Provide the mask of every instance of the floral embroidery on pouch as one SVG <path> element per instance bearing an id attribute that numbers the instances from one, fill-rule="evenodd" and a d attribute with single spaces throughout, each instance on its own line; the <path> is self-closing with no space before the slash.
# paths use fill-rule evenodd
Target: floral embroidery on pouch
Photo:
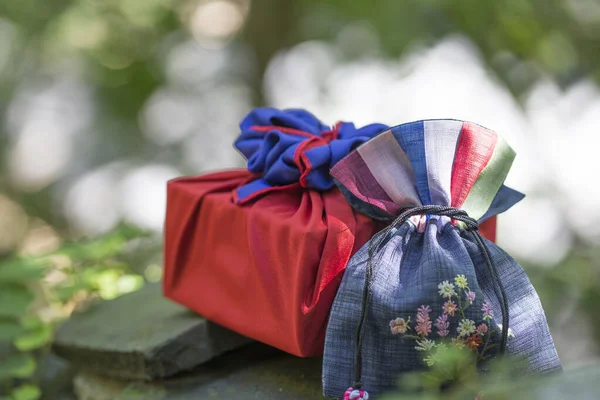
<path id="1" fill-rule="evenodd" d="M 453 278 L 453 283 L 448 280 L 443 281 L 437 286 L 439 295 L 446 300 L 441 308 L 441 313 L 435 320 L 435 334 L 439 337 L 437 341 L 431 337 L 433 325 L 430 315 L 433 311 L 429 305 L 422 305 L 417 309 L 416 322 L 412 327 L 410 317 L 392 319 L 389 324 L 392 335 L 401 335 L 401 338 L 415 340 L 415 350 L 424 352 L 423 361 L 427 366 L 433 366 L 439 358 L 439 352 L 451 346 L 477 352 L 477 362 L 489 358 L 487 352 L 496 346 L 489 341 L 497 332 L 492 325 L 492 320 L 494 315 L 492 306 L 488 301 L 484 301 L 481 307 L 481 322 L 477 323 L 473 320 L 466 318 L 465 311 L 475 303 L 476 295 L 469 287 L 467 278 L 460 274 Z M 451 334 L 450 325 L 452 318 L 456 318 L 457 324 L 454 337 L 448 338 Z"/>

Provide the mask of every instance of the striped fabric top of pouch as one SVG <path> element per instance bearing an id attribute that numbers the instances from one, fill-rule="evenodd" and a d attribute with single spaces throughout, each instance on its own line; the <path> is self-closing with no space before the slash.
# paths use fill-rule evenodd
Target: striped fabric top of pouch
<path id="1" fill-rule="evenodd" d="M 402 207 L 428 205 L 450 206 L 464 210 L 472 217 L 480 221 L 492 209 L 496 196 L 503 196 L 503 204 L 518 202 L 523 195 L 503 185 L 516 154 L 500 135 L 477 124 L 456 120 L 441 119 L 419 121 L 403 124 L 389 129 L 362 145 L 339 162 L 332 168 L 331 174 L 347 197 L 368 206 L 366 213 L 376 218 L 385 219 L 395 216 Z"/>

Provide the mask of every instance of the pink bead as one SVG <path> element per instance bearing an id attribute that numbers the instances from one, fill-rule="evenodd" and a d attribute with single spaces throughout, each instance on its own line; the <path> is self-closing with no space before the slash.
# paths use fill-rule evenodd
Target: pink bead
<path id="1" fill-rule="evenodd" d="M 363 389 L 355 389 L 351 387 L 349 388 L 348 388 L 344 394 L 344 396 L 343 400 L 368 400 L 369 398 L 368 392 Z"/>

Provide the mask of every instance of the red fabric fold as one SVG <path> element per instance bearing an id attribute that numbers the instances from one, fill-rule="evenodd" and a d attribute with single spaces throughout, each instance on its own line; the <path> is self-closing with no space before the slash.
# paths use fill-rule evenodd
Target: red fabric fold
<path id="1" fill-rule="evenodd" d="M 234 204 L 232 192 L 253 177 L 247 170 L 233 170 L 195 177 L 176 179 L 168 183 L 168 201 L 165 228 L 165 265 L 164 292 L 166 296 L 190 308 L 214 322 L 247 336 L 299 356 L 316 356 L 322 354 L 327 318 L 344 270 L 351 256 L 383 226 L 352 209 L 338 189 L 320 192 L 295 186 L 268 194 L 242 206 Z"/>

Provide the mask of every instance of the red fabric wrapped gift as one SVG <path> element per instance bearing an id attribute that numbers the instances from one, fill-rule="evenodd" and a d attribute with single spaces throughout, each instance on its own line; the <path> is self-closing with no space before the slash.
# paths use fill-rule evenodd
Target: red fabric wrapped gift
<path id="1" fill-rule="evenodd" d="M 306 112 L 260 109 L 252 112 L 241 124 L 242 134 L 235 144 L 248 159 L 248 170 L 234 170 L 176 179 L 168 183 L 165 234 L 165 261 L 164 294 L 212 321 L 249 337 L 298 356 L 316 356 L 322 354 L 326 324 L 330 309 L 347 262 L 383 225 L 354 210 L 333 183 L 329 175 L 330 167 L 359 145 L 387 127 L 377 124 L 357 129 L 351 124 L 342 123 L 330 130 Z M 495 220 L 491 220 L 481 228 L 489 239 L 495 232 Z"/>

